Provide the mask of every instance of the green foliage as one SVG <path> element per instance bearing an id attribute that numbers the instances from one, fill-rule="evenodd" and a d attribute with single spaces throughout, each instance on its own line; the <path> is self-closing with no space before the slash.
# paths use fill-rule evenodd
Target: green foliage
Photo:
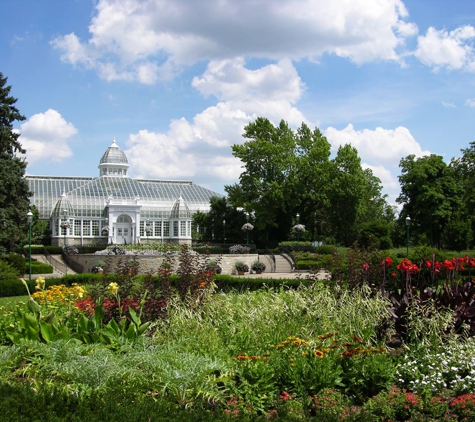
<path id="1" fill-rule="evenodd" d="M 1 280 L 0 278 L 0 297 L 4 297 L 23 296 L 25 293 L 25 286 L 21 282 L 17 275 L 13 278 L 8 278 Z M 54 278 L 46 279 L 46 288 L 54 285 L 59 285 L 63 284 L 62 279 Z M 26 282 L 30 291 L 34 291 L 35 287 L 35 280 L 30 281 L 26 280 Z"/>
<path id="2" fill-rule="evenodd" d="M 456 214 L 462 210 L 462 187 L 454 176 L 454 171 L 446 165 L 442 156 L 433 154 L 415 159 L 415 155 L 410 155 L 400 161 L 401 175 L 399 179 L 401 186 L 401 195 L 396 199 L 398 203 L 403 204 L 403 209 L 400 215 L 400 220 L 404 220 L 408 215 L 412 220 L 410 231 L 416 235 L 425 235 L 432 246 L 440 248 L 442 244 L 442 236 L 448 224 Z"/>
<path id="3" fill-rule="evenodd" d="M 2 260 L 6 262 L 11 266 L 16 269 L 18 275 L 24 274 L 24 266 L 26 261 L 25 258 L 20 255 L 16 253 L 10 253 L 10 254 L 2 256 L 0 256 L 0 260 Z"/>
<path id="4" fill-rule="evenodd" d="M 44 263 L 36 261 L 32 261 L 31 266 L 31 274 L 52 274 L 54 270 L 54 269 L 51 265 Z M 29 265 L 30 264 L 26 263 L 23 268 L 23 270 L 22 274 L 28 274 L 29 270 Z"/>
<path id="5" fill-rule="evenodd" d="M 239 184 L 224 187 L 233 206 L 255 211 L 256 217 L 253 239 L 259 244 L 274 246 L 282 239 L 282 234 L 287 233 L 290 237 L 297 238 L 290 230 L 296 224 L 295 215 L 300 214 L 300 221 L 306 228 L 300 239 L 321 239 L 331 236 L 341 243 L 348 245 L 355 240 L 359 225 L 369 219 L 385 219 L 390 220 L 394 218 L 391 208 L 387 205 L 385 196 L 381 194 L 381 182 L 368 170 L 363 170 L 357 150 L 349 145 L 341 146 L 335 158 L 330 161 L 330 143 L 317 128 L 313 131 L 304 123 L 294 132 L 283 119 L 276 127 L 268 119 L 260 117 L 245 127 L 243 137 L 247 139 L 245 143 L 232 145 L 233 155 L 244 163 L 245 170 L 240 177 Z"/>
<path id="6" fill-rule="evenodd" d="M 19 273 L 17 269 L 12 266 L 5 261 L 4 260 L 0 260 L 0 283 L 6 280 L 13 279 L 18 279 L 18 277 Z"/>
<path id="7" fill-rule="evenodd" d="M 278 245 L 281 250 L 300 251 L 309 251 L 311 252 L 315 250 L 315 248 L 312 244 L 312 242 L 308 242 L 300 241 L 302 242 L 292 241 L 283 241 L 278 244 Z"/>
<path id="8" fill-rule="evenodd" d="M 335 250 L 335 246 L 329 245 L 322 245 L 315 248 L 315 253 L 323 255 L 329 255 L 333 254 Z"/>
<path id="9" fill-rule="evenodd" d="M 26 215 L 29 210 L 29 197 L 31 193 L 24 175 L 27 163 L 20 156 L 25 153 L 18 139 L 20 135 L 14 128 L 14 123 L 25 120 L 25 118 L 15 106 L 17 99 L 9 95 L 12 87 L 7 85 L 7 79 L 0 71 L 0 205 L 0 221 L 3 225 L 0 235 L 0 244 L 8 250 L 13 250 L 15 242 L 25 238 L 27 231 Z"/>
<path id="10" fill-rule="evenodd" d="M 369 246 L 371 244 L 379 243 L 380 249 L 385 250 L 392 248 L 392 242 L 390 238 L 390 234 L 392 230 L 393 224 L 392 222 L 384 221 L 369 221 L 363 224 L 362 224 L 359 235 L 358 239 L 358 243 L 365 247 Z"/>
<path id="11" fill-rule="evenodd" d="M 419 246 L 411 249 L 409 254 L 408 259 L 417 264 L 420 265 L 420 263 L 428 260 L 431 261 L 435 258 L 436 261 L 442 262 L 448 258 L 447 254 L 440 250 L 436 248 L 432 248 L 428 246 Z"/>

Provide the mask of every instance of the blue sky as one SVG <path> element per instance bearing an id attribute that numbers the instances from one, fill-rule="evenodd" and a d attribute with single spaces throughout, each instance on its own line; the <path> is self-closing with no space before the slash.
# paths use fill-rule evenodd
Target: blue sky
<path id="1" fill-rule="evenodd" d="M 441 154 L 448 161 L 475 140 L 475 2 L 471 0 L 280 0 L 276 2 L 265 0 L 3 0 L 0 18 L 0 72 L 7 76 L 18 106 L 28 120 L 17 124 L 23 145 L 27 150 L 28 174 L 39 175 L 97 176 L 99 159 L 114 138 L 129 157 L 131 177 L 192 181 L 224 194 L 224 186 L 238 181 L 242 164 L 231 155 L 231 145 L 242 142 L 243 126 L 261 115 L 276 123 L 282 118 L 295 128 L 303 122 L 320 128 L 336 151 L 340 144 L 350 143 L 358 149 L 364 166 L 374 170 L 393 204 L 398 194 L 399 159 L 408 155 Z"/>

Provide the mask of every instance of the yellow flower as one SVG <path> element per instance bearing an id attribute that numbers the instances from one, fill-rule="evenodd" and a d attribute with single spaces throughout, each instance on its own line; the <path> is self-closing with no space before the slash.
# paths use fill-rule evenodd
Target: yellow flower
<path id="1" fill-rule="evenodd" d="M 315 350 L 313 354 L 314 354 L 314 356 L 318 358 L 322 358 L 324 357 L 324 353 L 321 351 L 317 349 L 318 350 Z"/>
<path id="2" fill-rule="evenodd" d="M 113 282 L 109 284 L 108 288 L 109 294 L 113 295 L 117 295 L 119 287 L 118 287 L 117 283 Z"/>

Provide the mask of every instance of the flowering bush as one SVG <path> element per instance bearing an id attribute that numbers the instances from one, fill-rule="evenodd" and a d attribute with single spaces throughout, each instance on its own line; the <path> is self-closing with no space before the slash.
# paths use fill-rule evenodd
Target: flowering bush
<path id="1" fill-rule="evenodd" d="M 66 245 L 62 247 L 65 254 L 70 254 L 68 255 L 74 254 L 78 254 L 79 252 L 76 246 L 72 245 Z"/>
<path id="2" fill-rule="evenodd" d="M 412 391 L 434 393 L 449 389 L 454 391 L 458 394 L 469 392 L 475 390 L 475 342 L 472 338 L 464 342 L 460 342 L 444 345 L 443 350 L 437 350 L 427 347 L 419 351 L 407 354 L 399 365 L 396 374 L 396 379 L 399 386 L 405 387 Z"/>
<path id="3" fill-rule="evenodd" d="M 249 270 L 249 266 L 242 261 L 236 261 L 235 264 L 235 269 L 238 271 L 248 272 Z"/>
<path id="4" fill-rule="evenodd" d="M 38 282 L 41 277 L 37 278 L 37 284 L 36 288 L 38 291 L 32 294 L 33 299 L 40 304 L 47 304 L 50 306 L 58 306 L 70 304 L 74 305 L 75 301 L 84 297 L 87 292 L 84 286 L 80 286 L 76 283 L 72 283 L 72 287 L 68 287 L 64 285 L 55 285 L 51 286 L 45 291 Z"/>
<path id="5" fill-rule="evenodd" d="M 462 395 L 453 400 L 450 404 L 451 410 L 455 412 L 459 416 L 459 420 L 467 421 L 474 420 L 475 416 L 475 393 L 470 394 Z"/>
<path id="6" fill-rule="evenodd" d="M 230 247 L 229 250 L 231 254 L 241 254 L 248 253 L 250 250 L 250 248 L 246 246 L 240 245 L 234 245 Z"/>
<path id="7" fill-rule="evenodd" d="M 259 261 L 256 261 L 252 264 L 251 269 L 254 271 L 265 271 L 266 267 L 266 266 L 263 262 Z"/>
<path id="8" fill-rule="evenodd" d="M 255 228 L 254 227 L 253 225 L 249 223 L 245 223 L 242 227 L 242 230 L 245 231 L 251 231 Z"/>
<path id="9" fill-rule="evenodd" d="M 305 226 L 301 224 L 296 224 L 298 225 L 293 226 L 292 230 L 295 232 L 300 233 L 305 231 Z"/>

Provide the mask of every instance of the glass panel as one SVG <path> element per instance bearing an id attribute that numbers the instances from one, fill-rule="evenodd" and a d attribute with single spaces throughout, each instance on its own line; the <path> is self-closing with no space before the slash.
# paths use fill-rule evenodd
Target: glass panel
<path id="1" fill-rule="evenodd" d="M 156 237 L 160 237 L 161 235 L 161 221 L 155 221 L 154 224 L 154 236 Z"/>
<path id="2" fill-rule="evenodd" d="M 163 236 L 165 237 L 169 237 L 170 235 L 170 222 L 168 221 L 164 221 L 163 224 Z"/>
<path id="3" fill-rule="evenodd" d="M 97 220 L 93 220 L 92 223 L 92 235 L 95 236 L 99 236 L 99 221 Z"/>
<path id="4" fill-rule="evenodd" d="M 81 234 L 81 220 L 74 220 L 74 236 L 80 236 Z"/>
<path id="5" fill-rule="evenodd" d="M 91 221 L 89 220 L 83 220 L 83 225 L 82 223 L 83 229 L 83 236 L 90 236 L 91 234 L 90 225 Z"/>

